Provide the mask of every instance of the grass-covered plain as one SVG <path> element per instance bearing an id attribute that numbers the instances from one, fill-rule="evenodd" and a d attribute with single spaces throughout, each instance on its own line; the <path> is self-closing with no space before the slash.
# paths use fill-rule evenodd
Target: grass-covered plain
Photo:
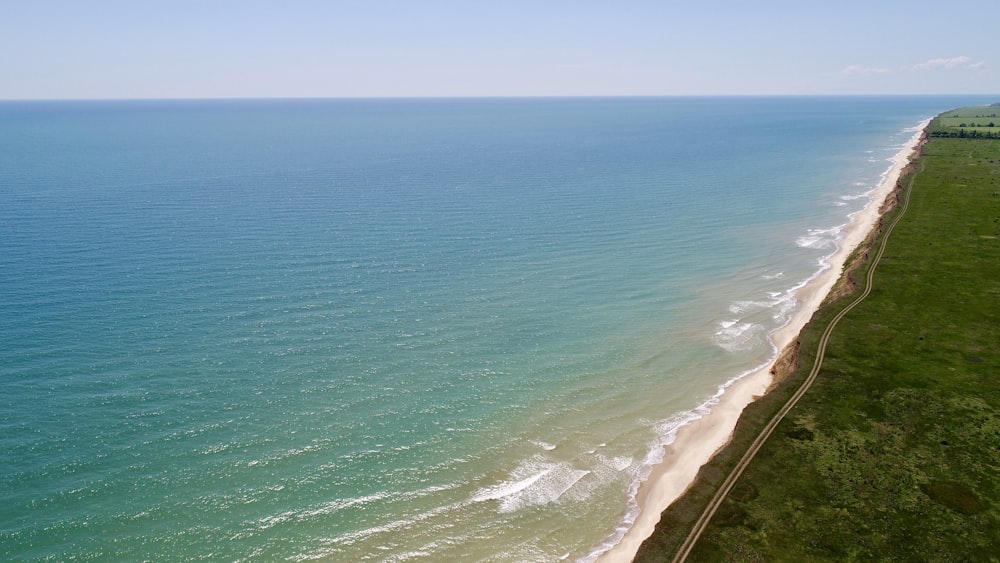
<path id="1" fill-rule="evenodd" d="M 910 187 L 910 206 L 893 232 L 875 273 L 872 293 L 836 325 L 817 381 L 779 426 L 729 494 L 688 561 L 1000 561 L 1000 139 L 930 138 L 912 172 L 899 182 Z M 635 561 L 669 561 L 716 488 L 759 431 L 812 369 L 818 340 L 829 321 L 854 298 L 842 296 L 822 307 L 800 336 L 796 366 L 777 388 L 746 410 L 731 444 L 707 465 L 687 494 L 664 513 L 656 532 L 641 548 Z M 869 265 L 864 248 L 856 255 L 853 278 L 862 281 Z M 886 223 L 903 207 L 898 205 L 883 218 Z M 939 118 L 928 129 L 942 126 Z"/>
<path id="2" fill-rule="evenodd" d="M 974 131 L 981 135 L 995 137 L 1000 136 L 1000 104 L 990 106 L 973 106 L 949 111 L 942 114 L 937 118 L 930 129 L 931 136 L 958 136 L 964 130 L 967 135 Z"/>

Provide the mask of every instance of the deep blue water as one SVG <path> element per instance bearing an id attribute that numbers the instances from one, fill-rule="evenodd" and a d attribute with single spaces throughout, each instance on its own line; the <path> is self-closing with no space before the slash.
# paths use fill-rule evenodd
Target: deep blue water
<path id="1" fill-rule="evenodd" d="M 942 111 L 987 100 L 927 97 L 877 98 L 705 98 L 1 102 L 0 114 L 0 559 L 126 560 L 431 559 L 548 560 L 585 557 L 611 533 L 629 510 L 629 490 L 676 424 L 727 381 L 771 355 L 766 335 L 788 318 L 791 289 L 815 273 L 849 212 L 859 209 L 916 123 Z"/>

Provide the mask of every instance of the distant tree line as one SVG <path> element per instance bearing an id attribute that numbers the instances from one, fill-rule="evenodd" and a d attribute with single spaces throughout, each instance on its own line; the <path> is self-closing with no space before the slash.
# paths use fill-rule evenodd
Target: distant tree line
<path id="1" fill-rule="evenodd" d="M 983 131 L 975 129 L 971 130 L 960 129 L 959 131 L 938 129 L 930 132 L 931 137 L 965 138 L 984 139 L 1000 139 L 1000 132 L 996 131 Z"/>

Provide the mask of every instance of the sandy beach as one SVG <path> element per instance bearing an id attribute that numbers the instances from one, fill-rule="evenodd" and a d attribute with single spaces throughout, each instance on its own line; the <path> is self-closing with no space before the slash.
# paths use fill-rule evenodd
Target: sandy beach
<path id="1" fill-rule="evenodd" d="M 652 534 L 662 512 L 690 486 L 702 465 L 729 442 L 738 420 L 745 407 L 766 392 L 772 381 L 771 370 L 780 354 L 776 354 L 772 361 L 732 383 L 706 415 L 679 429 L 674 442 L 665 448 L 663 460 L 640 486 L 638 496 L 640 511 L 634 523 L 617 544 L 595 560 L 602 563 L 631 561 L 642 542 Z M 776 350 L 782 351 L 796 340 L 799 333 L 819 307 L 841 276 L 847 258 L 867 237 L 879 220 L 883 202 L 893 191 L 902 171 L 909 162 L 929 121 L 919 124 L 915 133 L 891 160 L 891 165 L 878 186 L 869 193 L 870 200 L 864 209 L 851 215 L 836 251 L 825 260 L 826 267 L 803 286 L 796 294 L 798 309 L 789 322 L 771 334 L 770 338 Z"/>

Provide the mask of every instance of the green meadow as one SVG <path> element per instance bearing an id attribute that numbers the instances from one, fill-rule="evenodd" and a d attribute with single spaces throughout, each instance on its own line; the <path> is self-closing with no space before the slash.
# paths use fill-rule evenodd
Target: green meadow
<path id="1" fill-rule="evenodd" d="M 816 382 L 778 427 L 732 489 L 687 561 L 1000 561 L 1000 139 L 931 137 L 900 183 L 898 195 L 910 204 L 889 237 L 884 255 L 875 268 L 872 293 L 844 317 L 834 329 Z M 830 320 L 860 293 L 870 264 L 867 254 L 888 230 L 883 228 L 854 255 L 846 289 L 827 302 L 800 335 L 795 365 L 777 387 L 745 411 L 732 443 L 703 468 L 691 490 L 664 513 L 656 532 L 642 547 L 635 561 L 670 561 L 709 499 L 758 433 L 812 370 L 820 337 Z M 927 132 L 951 130 L 963 122 L 993 120 L 982 115 L 1000 112 L 1000 107 L 977 107 L 946 112 L 932 122 Z M 886 226 L 905 206 L 897 204 L 882 219 Z"/>
<path id="2" fill-rule="evenodd" d="M 1000 137 L 1000 104 L 990 106 L 977 106 L 962 108 L 943 113 L 938 117 L 929 129 L 930 136 L 961 137 L 972 134 L 988 137 Z"/>

